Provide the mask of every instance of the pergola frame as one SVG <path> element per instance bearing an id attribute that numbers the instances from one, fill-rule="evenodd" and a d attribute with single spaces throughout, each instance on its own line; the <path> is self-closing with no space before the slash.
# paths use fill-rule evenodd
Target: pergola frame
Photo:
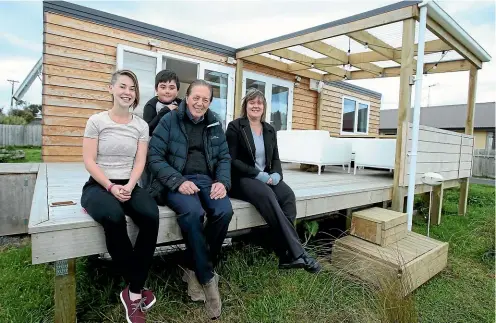
<path id="1" fill-rule="evenodd" d="M 384 77 L 400 77 L 400 87 L 396 154 L 392 205 L 394 210 L 404 211 L 404 187 L 400 187 L 400 179 L 405 171 L 401 162 L 407 155 L 406 134 L 411 117 L 409 113 L 411 105 L 412 80 L 415 75 L 416 63 L 415 57 L 418 46 L 415 42 L 415 22 L 419 20 L 419 6 L 428 6 L 426 28 L 440 39 L 424 42 L 425 53 L 440 53 L 450 50 L 456 51 L 463 59 L 423 64 L 423 72 L 428 74 L 464 71 L 470 71 L 470 76 L 465 133 L 473 136 L 473 120 L 475 105 L 477 71 L 482 68 L 482 63 L 490 61 L 490 56 L 450 17 L 435 2 L 425 1 L 405 1 L 364 13 L 238 49 L 236 56 L 237 65 L 235 112 L 240 111 L 242 80 L 241 74 L 244 60 L 303 77 L 324 81 L 369 79 Z M 402 44 L 401 48 L 395 48 L 366 31 L 369 29 L 403 21 Z M 371 52 L 351 54 L 327 44 L 323 40 L 342 35 L 347 36 L 357 42 L 368 46 Z M 459 212 L 462 216 L 466 213 L 469 178 L 461 180 Z M 289 49 L 294 46 L 303 46 L 327 57 L 317 59 Z M 382 68 L 374 62 L 391 61 L 398 62 L 400 66 Z M 289 64 L 260 54 L 269 54 L 294 62 Z M 360 70 L 349 71 L 339 66 L 349 64 Z M 321 74 L 310 69 L 322 70 Z"/>

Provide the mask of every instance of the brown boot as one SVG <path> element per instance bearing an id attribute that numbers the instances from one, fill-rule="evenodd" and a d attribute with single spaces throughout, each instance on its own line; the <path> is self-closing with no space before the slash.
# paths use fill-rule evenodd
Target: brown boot
<path id="1" fill-rule="evenodd" d="M 188 284 L 187 291 L 188 294 L 193 301 L 201 301 L 205 302 L 205 295 L 201 285 L 200 284 L 196 276 L 195 272 L 189 269 L 186 269 L 182 277 L 182 280 Z"/>
<path id="2" fill-rule="evenodd" d="M 208 316 L 212 319 L 216 319 L 220 317 L 222 304 L 220 295 L 218 287 L 219 277 L 216 273 L 214 276 L 207 284 L 203 285 L 203 289 L 205 294 L 206 301 L 205 302 L 205 306 Z"/>

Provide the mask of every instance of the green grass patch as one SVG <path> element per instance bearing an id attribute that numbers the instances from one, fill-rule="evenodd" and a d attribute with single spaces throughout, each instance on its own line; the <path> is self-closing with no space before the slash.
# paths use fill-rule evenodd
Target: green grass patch
<path id="1" fill-rule="evenodd" d="M 459 322 L 467 323 L 494 322 L 494 220 L 494 188 L 471 184 L 468 213 L 464 218 L 457 215 L 458 193 L 456 189 L 446 190 L 441 226 L 431 228 L 431 237 L 450 243 L 448 267 L 413 293 L 412 297 L 414 308 L 408 307 L 408 301 L 404 304 L 385 302 L 383 295 L 359 281 L 333 268 L 324 260 L 325 270 L 316 276 L 301 270 L 282 271 L 277 269 L 277 260 L 274 255 L 256 245 L 239 242 L 225 249 L 226 259 L 218 269 L 221 279 L 221 294 L 223 298 L 223 313 L 220 322 L 307 322 L 311 323 L 356 322 L 427 322 Z M 18 247 L 12 246 L 0 248 L 0 322 L 53 322 L 53 284 L 54 270 L 52 265 L 31 265 L 30 245 Z M 108 262 L 89 257 L 79 259 L 77 263 L 77 309 L 79 322 L 123 322 L 123 316 L 118 294 L 123 287 L 121 278 Z M 190 301 L 186 292 L 186 284 L 181 281 L 180 252 L 167 256 L 155 257 L 148 284 L 156 292 L 158 302 L 149 314 L 149 322 L 208 322 L 202 304 Z M 426 234 L 426 223 L 421 217 L 416 217 L 414 231 Z M 412 313 L 409 319 L 395 319 L 387 315 L 409 309 Z M 328 249 L 327 245 L 318 245 L 318 251 Z"/>
<path id="2" fill-rule="evenodd" d="M 25 157 L 21 159 L 9 159 L 2 162 L 9 163 L 35 163 L 42 162 L 41 149 L 41 147 L 28 146 L 20 147 L 8 146 L 10 147 L 1 147 L 0 149 L 15 150 L 20 150 L 24 151 L 25 155 Z"/>
<path id="3" fill-rule="evenodd" d="M 432 238 L 449 242 L 449 248 L 448 265 L 446 269 L 415 292 L 415 298 L 421 321 L 434 323 L 441 322 L 495 322 L 494 303 L 495 278 L 494 274 L 495 226 L 495 191 L 494 187 L 479 185 L 471 185 L 469 194 L 467 215 L 462 217 L 458 215 L 458 205 L 459 189 L 450 189 L 445 191 L 443 205 L 441 225 L 431 227 L 430 233 Z M 428 229 L 425 222 L 417 219 L 414 226 L 414 230 L 425 235 Z"/>

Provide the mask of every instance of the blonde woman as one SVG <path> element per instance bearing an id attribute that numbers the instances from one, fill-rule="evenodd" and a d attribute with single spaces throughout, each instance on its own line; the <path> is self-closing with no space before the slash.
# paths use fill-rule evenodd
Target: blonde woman
<path id="1" fill-rule="evenodd" d="M 91 176 L 83 188 L 81 204 L 89 215 L 104 228 L 107 250 L 118 268 L 122 269 L 127 286 L 119 295 L 125 309 L 126 321 L 130 323 L 145 323 L 145 310 L 148 310 L 157 300 L 151 291 L 143 288 L 150 268 L 158 234 L 159 220 L 158 208 L 153 198 L 143 189 L 136 184 L 142 173 L 146 162 L 149 130 L 146 122 L 130 112 L 130 108 L 134 109 L 139 103 L 139 87 L 136 75 L 128 70 L 119 70 L 112 75 L 109 90 L 113 98 L 113 108 L 91 116 L 87 122 L 83 142 L 83 156 L 85 167 Z M 139 228 L 139 231 L 134 248 L 128 236 L 125 215 L 129 216 Z"/>
<path id="2" fill-rule="evenodd" d="M 249 89 L 242 102 L 241 117 L 229 123 L 226 133 L 227 140 L 232 161 L 232 188 L 230 192 L 231 196 L 248 202 L 255 206 L 270 228 L 274 249 L 279 259 L 279 269 L 302 268 L 312 273 L 320 272 L 321 266 L 316 260 L 306 253 L 298 238 L 294 225 L 297 213 L 295 196 L 293 191 L 283 180 L 283 173 L 278 151 L 276 130 L 269 124 L 264 121 L 265 117 L 267 104 L 264 94 L 256 89 Z"/>

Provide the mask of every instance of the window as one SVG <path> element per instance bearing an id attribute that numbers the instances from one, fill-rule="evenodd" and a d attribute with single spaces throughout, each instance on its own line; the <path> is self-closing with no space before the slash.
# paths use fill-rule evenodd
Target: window
<path id="1" fill-rule="evenodd" d="M 342 113 L 341 134 L 368 134 L 369 118 L 369 111 L 370 106 L 369 102 L 362 101 L 355 98 L 349 97 L 343 97 L 342 106 Z"/>
<path id="2" fill-rule="evenodd" d="M 135 48 L 123 45 L 118 45 L 117 52 L 117 69 L 126 68 L 132 70 L 137 75 L 139 83 L 141 97 L 140 104 L 133 112 L 142 117 L 143 112 L 143 108 L 147 101 L 155 95 L 155 79 L 156 73 L 166 68 L 172 70 L 178 75 L 180 82 L 180 90 L 177 97 L 185 98 L 185 94 L 188 87 L 195 79 L 203 79 L 212 85 L 214 97 L 210 107 L 211 111 L 217 116 L 225 129 L 228 122 L 232 121 L 234 110 L 234 79 L 235 69 L 231 67 L 219 65 L 179 55 L 162 52 L 154 52 Z"/>
<path id="3" fill-rule="evenodd" d="M 290 130 L 292 123 L 292 115 L 293 93 L 294 84 L 290 81 L 279 79 L 247 71 L 243 71 L 243 93 L 246 93 L 248 89 L 255 88 L 261 91 L 265 96 L 267 101 L 266 122 L 268 122 L 277 130 Z"/>

